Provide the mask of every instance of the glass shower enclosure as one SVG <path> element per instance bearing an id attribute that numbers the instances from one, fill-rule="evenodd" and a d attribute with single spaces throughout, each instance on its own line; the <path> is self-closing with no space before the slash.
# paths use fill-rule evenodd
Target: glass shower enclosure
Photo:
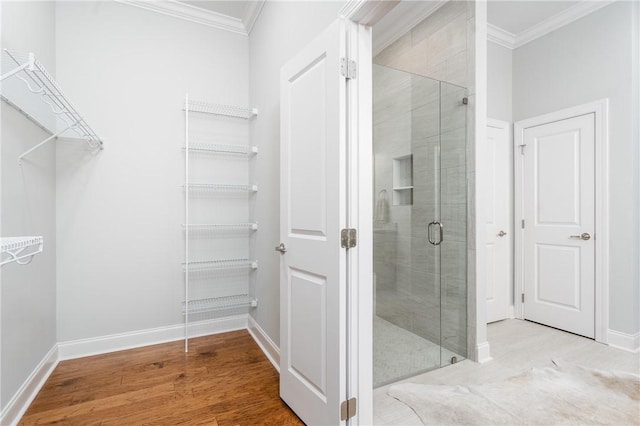
<path id="1" fill-rule="evenodd" d="M 467 256 L 466 89 L 455 85 L 383 66 L 373 65 L 374 224 L 374 262 L 373 375 L 375 387 L 390 383 L 459 361 L 467 356 L 467 285 L 466 272 Z"/>

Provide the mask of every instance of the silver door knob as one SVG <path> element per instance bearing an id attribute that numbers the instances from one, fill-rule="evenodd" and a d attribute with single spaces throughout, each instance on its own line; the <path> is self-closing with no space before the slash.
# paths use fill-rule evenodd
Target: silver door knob
<path id="1" fill-rule="evenodd" d="M 500 231 L 497 235 L 499 237 L 503 237 L 508 234 L 505 231 L 501 230 Z"/>
<path id="2" fill-rule="evenodd" d="M 277 251 L 278 251 L 283 254 L 286 253 L 287 250 L 285 245 L 283 244 L 285 243 L 282 243 L 275 247 L 276 252 Z"/>
<path id="3" fill-rule="evenodd" d="M 585 241 L 590 240 L 591 236 L 590 234 L 585 232 L 580 235 L 571 235 L 570 238 L 574 238 L 583 240 Z"/>

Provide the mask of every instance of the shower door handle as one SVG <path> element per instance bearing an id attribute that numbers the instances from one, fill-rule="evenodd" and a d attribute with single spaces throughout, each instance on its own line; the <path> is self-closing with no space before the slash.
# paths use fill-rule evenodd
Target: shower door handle
<path id="1" fill-rule="evenodd" d="M 428 228 L 428 240 L 432 245 L 436 246 L 441 244 L 443 240 L 443 224 L 437 221 L 434 221 L 429 223 Z M 435 226 L 434 225 L 438 226 L 439 234 L 439 238 L 437 241 L 434 236 L 432 239 L 432 226 Z"/>

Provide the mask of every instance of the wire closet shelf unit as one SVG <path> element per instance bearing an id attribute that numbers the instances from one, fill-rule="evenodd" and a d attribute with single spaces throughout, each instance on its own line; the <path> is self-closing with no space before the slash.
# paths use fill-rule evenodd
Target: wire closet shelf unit
<path id="1" fill-rule="evenodd" d="M 24 237 L 8 237 L 0 238 L 0 252 L 2 256 L 2 260 L 0 260 L 0 266 L 13 262 L 23 265 L 30 263 L 35 255 L 43 251 L 43 236 L 26 236 Z"/>
<path id="2" fill-rule="evenodd" d="M 93 149 L 103 149 L 103 141 L 92 128 L 65 94 L 51 75 L 37 59 L 33 53 L 24 54 L 4 48 L 2 54 L 2 73 L 0 77 L 3 86 L 10 77 L 21 80 L 25 89 L 32 95 L 21 102 L 14 101 L 2 91 L 2 100 L 17 110 L 38 126 L 51 135 L 19 156 L 19 162 L 27 155 L 54 139 L 61 137 L 66 137 L 84 140 Z M 51 123 L 42 121 L 38 116 L 36 102 L 41 102 L 46 105 L 55 118 Z"/>
<path id="3" fill-rule="evenodd" d="M 209 192 L 224 193 L 244 193 L 251 194 L 258 191 L 257 185 L 250 184 L 191 182 L 189 160 L 191 154 L 225 155 L 251 157 L 258 153 L 258 149 L 254 146 L 219 143 L 190 143 L 189 128 L 189 116 L 193 113 L 234 118 L 248 121 L 259 114 L 257 109 L 211 103 L 199 100 L 191 100 L 187 93 L 184 106 L 185 118 L 185 180 L 183 187 L 185 191 L 185 222 L 182 226 L 185 233 L 185 260 L 182 264 L 185 275 L 185 300 L 183 304 L 185 324 L 185 353 L 188 349 L 190 315 L 232 309 L 257 307 L 258 302 L 256 298 L 246 293 L 196 299 L 190 299 L 189 289 L 191 273 L 203 273 L 209 271 L 249 269 L 249 271 L 257 269 L 258 261 L 246 258 L 226 259 L 213 259 L 201 261 L 191 261 L 190 237 L 196 233 L 219 233 L 243 231 L 251 233 L 257 231 L 259 225 L 253 222 L 229 223 L 190 223 L 190 193 Z"/>

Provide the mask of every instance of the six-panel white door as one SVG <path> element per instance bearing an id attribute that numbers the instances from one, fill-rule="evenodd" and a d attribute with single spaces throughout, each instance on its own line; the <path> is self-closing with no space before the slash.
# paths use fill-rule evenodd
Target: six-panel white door
<path id="1" fill-rule="evenodd" d="M 281 254 L 280 295 L 280 396 L 307 425 L 337 425 L 343 423 L 340 419 L 340 404 L 346 393 L 346 254 L 340 243 L 340 230 L 346 222 L 346 80 L 340 75 L 340 59 L 346 48 L 346 31 L 342 22 L 336 21 L 281 69 L 281 200 L 281 241 L 286 251 Z"/>
<path id="2" fill-rule="evenodd" d="M 487 209 L 485 231 L 487 271 L 486 283 L 487 295 L 487 322 L 498 321 L 512 316 L 508 309 L 512 304 L 513 285 L 512 240 L 512 215 L 511 211 L 513 174 L 512 169 L 512 145 L 510 139 L 510 123 L 488 119 L 486 153 L 486 170 L 488 170 L 488 197 L 484 204 Z"/>
<path id="3" fill-rule="evenodd" d="M 595 236 L 594 153 L 594 140 L 595 118 L 593 113 L 523 129 L 523 209 L 525 224 L 523 239 L 524 281 L 524 318 L 588 337 L 593 338 L 595 333 L 595 313 L 594 240 Z"/>

